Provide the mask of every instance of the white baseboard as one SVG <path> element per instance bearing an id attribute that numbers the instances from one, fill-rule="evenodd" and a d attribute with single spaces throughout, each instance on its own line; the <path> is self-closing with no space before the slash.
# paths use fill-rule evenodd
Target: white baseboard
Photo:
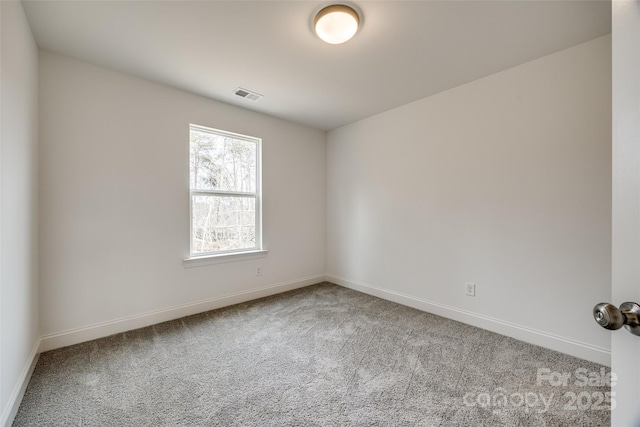
<path id="1" fill-rule="evenodd" d="M 24 395 L 30 379 L 37 363 L 39 356 L 39 352 L 40 340 L 37 340 L 34 345 L 28 359 L 12 392 L 5 408 L 3 408 L 2 415 L 0 418 L 0 426 L 5 427 L 10 427 L 18 411 L 21 402 Z"/>
<path id="2" fill-rule="evenodd" d="M 611 366 L 611 352 L 607 349 L 555 335 L 523 326 L 438 303 L 425 300 L 408 295 L 384 289 L 368 284 L 350 280 L 327 273 L 326 280 L 344 287 L 348 288 L 424 311 L 514 338 L 526 342 L 607 366 Z"/>
<path id="3" fill-rule="evenodd" d="M 119 333 L 152 325 L 167 321 L 216 309 L 304 287 L 325 281 L 325 275 L 317 275 L 237 293 L 162 309 L 91 325 L 42 336 L 39 351 L 43 352 L 100 338 Z"/>

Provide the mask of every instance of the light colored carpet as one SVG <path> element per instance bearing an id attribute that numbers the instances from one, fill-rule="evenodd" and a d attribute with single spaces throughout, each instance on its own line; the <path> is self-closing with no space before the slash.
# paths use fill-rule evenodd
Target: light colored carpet
<path id="1" fill-rule="evenodd" d="M 604 404 L 595 405 L 610 387 L 583 387 L 575 384 L 577 368 L 594 376 L 604 367 L 334 285 L 326 283 L 41 354 L 13 426 L 432 426 L 609 426 L 611 415 Z M 537 381 L 540 368 L 572 375 L 565 387 Z M 571 408 L 572 392 L 576 395 L 575 409 Z M 547 408 L 540 397 L 551 403 Z"/>

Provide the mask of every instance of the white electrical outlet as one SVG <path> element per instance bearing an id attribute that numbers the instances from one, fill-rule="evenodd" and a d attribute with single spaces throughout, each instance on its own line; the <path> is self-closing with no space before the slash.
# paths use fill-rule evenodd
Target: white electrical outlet
<path id="1" fill-rule="evenodd" d="M 262 274 L 262 272 L 261 267 L 257 267 L 256 270 L 256 276 L 261 276 Z"/>
<path id="2" fill-rule="evenodd" d="M 475 293 L 476 287 L 475 283 L 470 282 L 466 282 L 465 285 L 465 292 L 467 296 L 471 296 L 475 297 Z"/>

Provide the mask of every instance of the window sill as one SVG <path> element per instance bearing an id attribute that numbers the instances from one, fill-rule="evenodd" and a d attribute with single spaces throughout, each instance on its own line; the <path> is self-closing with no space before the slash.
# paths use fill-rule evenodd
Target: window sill
<path id="1" fill-rule="evenodd" d="M 194 257 L 187 258 L 183 260 L 183 267 L 188 268 L 225 263 L 263 258 L 267 256 L 269 250 L 254 250 L 252 251 L 240 252 Z"/>

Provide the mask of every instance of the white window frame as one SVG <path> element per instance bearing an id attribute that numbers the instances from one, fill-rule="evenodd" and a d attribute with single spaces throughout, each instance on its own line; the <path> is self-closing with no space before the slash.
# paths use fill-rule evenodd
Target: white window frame
<path id="1" fill-rule="evenodd" d="M 262 245 L 262 139 L 255 137 L 221 130 L 194 124 L 189 124 L 189 148 L 191 144 L 191 130 L 211 133 L 219 136 L 242 140 L 256 144 L 256 185 L 255 192 L 239 192 L 215 190 L 203 190 L 191 188 L 191 178 L 189 173 L 189 258 L 184 260 L 185 266 L 194 266 L 212 264 L 223 262 L 236 261 L 259 258 L 266 256 L 267 252 Z M 255 201 L 255 246 L 251 248 L 224 250 L 209 252 L 193 252 L 193 197 L 198 196 L 253 197 Z M 189 166 L 191 163 L 191 148 L 189 154 Z"/>

